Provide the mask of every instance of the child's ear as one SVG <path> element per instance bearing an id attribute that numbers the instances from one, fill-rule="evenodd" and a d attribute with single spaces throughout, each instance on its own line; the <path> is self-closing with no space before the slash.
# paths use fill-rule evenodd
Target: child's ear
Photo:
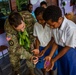
<path id="1" fill-rule="evenodd" d="M 59 17 L 58 22 L 61 23 L 63 18 L 61 17 Z"/>

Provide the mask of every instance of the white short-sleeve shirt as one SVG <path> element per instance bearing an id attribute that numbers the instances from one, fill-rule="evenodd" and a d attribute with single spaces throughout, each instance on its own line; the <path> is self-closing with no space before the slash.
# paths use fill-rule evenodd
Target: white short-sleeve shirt
<path id="1" fill-rule="evenodd" d="M 40 42 L 40 46 L 44 46 L 42 47 L 48 46 L 46 45 L 50 42 L 52 35 L 52 30 L 48 25 L 47 23 L 43 29 L 43 26 L 42 25 L 37 22 L 36 22 L 34 26 L 34 30 L 33 35 L 37 37 L 38 38 Z"/>
<path id="2" fill-rule="evenodd" d="M 55 40 L 55 42 L 59 45 L 64 46 L 62 47 L 67 46 L 75 48 L 76 46 L 76 24 L 69 20 L 65 17 L 64 16 L 64 20 L 59 30 L 58 28 L 54 29 L 53 28 L 53 33 Z"/>

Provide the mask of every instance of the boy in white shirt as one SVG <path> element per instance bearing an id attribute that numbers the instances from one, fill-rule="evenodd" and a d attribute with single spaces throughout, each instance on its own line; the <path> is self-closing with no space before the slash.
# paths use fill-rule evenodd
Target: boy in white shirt
<path id="1" fill-rule="evenodd" d="M 47 71 L 52 70 L 53 67 L 55 62 L 58 61 L 58 67 L 57 65 L 58 71 L 58 75 L 76 75 L 76 59 L 75 61 L 76 55 L 76 27 L 75 23 L 74 23 L 66 18 L 67 17 L 62 17 L 62 13 L 59 7 L 57 6 L 52 5 L 52 6 L 47 7 L 44 13 L 43 12 L 43 17 L 46 22 L 50 25 L 50 28 L 53 28 L 53 33 L 55 41 L 53 44 L 52 49 L 50 53 L 46 58 L 45 56 L 45 60 L 51 63 L 47 66 L 46 67 L 46 62 L 45 63 L 45 68 Z M 58 48 L 58 52 L 59 52 L 57 56 L 52 59 L 52 57 L 54 53 Z"/>
<path id="2" fill-rule="evenodd" d="M 45 9 L 46 8 L 41 7 L 37 7 L 39 8 L 36 8 L 35 13 L 36 18 L 38 22 L 35 23 L 34 28 L 34 33 L 33 34 L 36 38 L 36 44 L 35 42 L 36 49 L 34 50 L 33 51 L 35 55 L 36 53 L 37 48 L 39 51 L 39 53 L 37 53 L 39 56 L 39 61 L 36 65 L 36 68 L 38 68 L 42 70 L 44 74 L 45 75 L 44 64 L 45 61 L 43 59 L 48 55 L 49 55 L 51 48 L 52 45 L 54 41 L 52 37 L 52 28 L 51 30 L 48 24 L 47 25 L 43 18 L 42 15 L 43 17 L 43 13 Z M 54 68 L 55 70 L 56 66 L 56 64 Z"/>

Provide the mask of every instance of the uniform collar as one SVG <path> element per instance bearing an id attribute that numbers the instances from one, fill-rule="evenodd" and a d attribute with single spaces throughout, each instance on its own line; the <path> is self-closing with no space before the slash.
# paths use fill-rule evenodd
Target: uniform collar
<path id="1" fill-rule="evenodd" d="M 63 17 L 64 19 L 61 25 L 60 30 L 63 30 L 65 27 L 67 20 L 67 18 L 65 16 Z"/>

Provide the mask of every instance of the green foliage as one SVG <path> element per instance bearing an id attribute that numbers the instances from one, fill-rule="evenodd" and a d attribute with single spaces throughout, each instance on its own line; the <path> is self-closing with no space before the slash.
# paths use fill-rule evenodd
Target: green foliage
<path id="1" fill-rule="evenodd" d="M 3 0 L 1 1 L 0 2 L 0 8 L 2 13 L 6 15 L 10 12 L 9 5 L 9 4 L 8 0 Z"/>
<path id="2" fill-rule="evenodd" d="M 26 30 L 23 31 L 25 32 L 19 32 L 19 44 L 23 46 L 27 51 L 30 49 L 30 43 L 29 36 Z"/>
<path id="3" fill-rule="evenodd" d="M 21 10 L 21 5 L 25 3 L 25 4 L 29 4 L 28 3 L 29 0 L 16 0 L 16 5 L 17 3 L 18 10 Z"/>

